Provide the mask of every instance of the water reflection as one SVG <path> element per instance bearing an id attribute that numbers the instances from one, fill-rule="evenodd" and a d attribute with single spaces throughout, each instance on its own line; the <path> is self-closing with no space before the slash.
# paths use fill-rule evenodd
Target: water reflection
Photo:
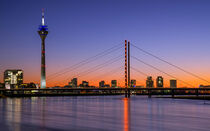
<path id="1" fill-rule="evenodd" d="M 154 101 L 153 100 L 152 98 L 147 100 L 149 101 L 149 102 L 147 110 L 148 110 L 148 126 L 149 130 L 154 130 L 156 129 L 161 131 L 162 130 L 163 130 L 164 125 L 164 121 L 161 120 L 164 120 L 164 116 L 163 111 L 164 113 L 164 107 L 166 106 L 162 106 L 160 105 L 158 100 Z M 157 124 L 157 120 L 159 120 L 158 123 L 160 124 Z"/>
<path id="2" fill-rule="evenodd" d="M 21 121 L 21 99 L 6 99 L 6 111 L 5 109 L 6 113 L 6 121 L 7 125 L 9 125 L 10 130 L 19 131 L 20 131 L 20 124 L 19 124 Z"/>
<path id="3" fill-rule="evenodd" d="M 123 99 L 124 109 L 123 107 L 124 111 L 124 131 L 130 131 L 130 98 L 125 98 Z"/>
<path id="4" fill-rule="evenodd" d="M 153 98 L 149 99 L 147 97 L 135 96 L 128 98 L 123 98 L 123 96 L 86 96 L 82 97 L 52 97 L 18 98 L 12 98 L 0 99 L 0 130 L 5 131 L 38 130 L 36 131 L 61 130 L 75 130 L 92 131 L 105 130 L 109 131 L 114 130 L 118 131 L 147 130 L 154 130 L 158 131 L 167 130 L 183 130 L 187 131 L 198 130 L 210 130 L 209 120 L 210 122 L 210 105 L 205 105 L 200 101 L 184 100 L 162 99 Z"/>
<path id="5" fill-rule="evenodd" d="M 40 97 L 41 103 L 42 101 L 41 108 L 41 119 L 42 117 L 41 122 L 41 128 L 42 126 L 41 131 L 45 131 L 45 121 L 46 115 L 45 114 L 46 108 L 45 110 L 46 104 L 46 102 L 45 97 Z"/>

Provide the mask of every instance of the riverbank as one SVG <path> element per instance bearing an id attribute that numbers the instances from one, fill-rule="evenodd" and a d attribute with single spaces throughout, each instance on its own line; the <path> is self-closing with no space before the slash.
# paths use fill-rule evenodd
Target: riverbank
<path id="1" fill-rule="evenodd" d="M 173 97 L 155 97 L 158 98 L 167 98 L 180 99 L 187 99 L 200 100 L 210 100 L 210 96 L 175 96 Z"/>

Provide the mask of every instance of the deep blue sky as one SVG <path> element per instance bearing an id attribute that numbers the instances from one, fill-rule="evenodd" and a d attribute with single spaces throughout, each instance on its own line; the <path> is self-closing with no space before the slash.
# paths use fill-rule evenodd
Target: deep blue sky
<path id="1" fill-rule="evenodd" d="M 24 70 L 25 74 L 25 79 L 29 81 L 31 79 L 36 78 L 35 81 L 39 81 L 40 71 L 40 51 L 41 46 L 40 39 L 37 33 L 38 27 L 41 22 L 41 9 L 45 7 L 45 21 L 49 28 L 49 34 L 46 40 L 46 51 L 48 74 L 55 72 L 96 54 L 104 50 L 122 42 L 126 39 L 130 40 L 134 44 L 182 67 L 209 79 L 210 56 L 209 52 L 210 46 L 210 0 L 138 0 L 134 1 L 130 0 L 1 0 L 0 3 L 0 66 L 0 81 L 2 81 L 3 71 L 9 68 L 20 68 Z M 136 51 L 132 51 L 133 55 L 137 56 L 141 54 Z M 151 64 L 155 64 L 152 60 L 148 60 Z M 136 68 L 142 68 L 135 64 Z"/>

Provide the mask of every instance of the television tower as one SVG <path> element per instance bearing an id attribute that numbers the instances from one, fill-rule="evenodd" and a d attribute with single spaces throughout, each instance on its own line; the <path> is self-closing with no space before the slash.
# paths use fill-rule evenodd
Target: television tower
<path id="1" fill-rule="evenodd" d="M 45 25 L 44 16 L 44 9 L 42 9 L 42 22 L 40 26 L 39 27 L 38 33 L 40 36 L 42 43 L 41 43 L 42 45 L 41 50 L 42 48 L 41 55 L 41 80 L 40 87 L 42 88 L 46 88 L 46 72 L 45 57 L 45 38 L 47 37 L 48 31 L 47 25 Z"/>

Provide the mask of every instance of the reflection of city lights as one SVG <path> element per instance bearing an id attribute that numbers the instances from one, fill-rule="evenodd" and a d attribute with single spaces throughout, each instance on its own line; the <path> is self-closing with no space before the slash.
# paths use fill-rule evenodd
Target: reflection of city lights
<path id="1" fill-rule="evenodd" d="M 21 110 L 22 112 L 21 106 L 22 102 L 21 104 L 21 99 L 6 99 L 6 121 L 7 125 L 8 125 L 12 128 L 10 129 L 15 129 L 15 131 L 20 131 L 20 124 L 13 124 L 16 123 L 20 123 L 21 121 L 21 112 L 22 114 Z"/>

